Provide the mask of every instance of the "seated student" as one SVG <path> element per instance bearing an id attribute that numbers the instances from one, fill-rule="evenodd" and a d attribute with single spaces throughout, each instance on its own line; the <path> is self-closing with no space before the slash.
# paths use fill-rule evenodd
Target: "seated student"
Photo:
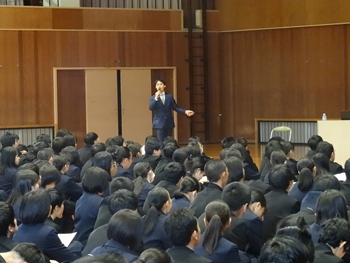
<path id="1" fill-rule="evenodd" d="M 141 253 L 138 260 L 133 263 L 173 263 L 173 262 L 169 254 L 164 251 L 160 249 L 154 248 L 150 248 Z"/>
<path id="2" fill-rule="evenodd" d="M 91 152 L 91 158 L 88 159 L 85 164 L 84 163 L 81 169 L 80 176 L 81 180 L 85 174 L 86 170 L 91 167 L 92 167 L 93 157 L 99 152 L 106 151 L 106 145 L 103 143 L 96 143 L 93 145 L 92 146 L 90 150 Z"/>
<path id="3" fill-rule="evenodd" d="M 350 158 L 346 160 L 344 167 L 344 171 L 346 178 L 346 180 L 345 181 L 341 183 L 341 191 L 345 197 L 347 202 L 348 207 L 350 204 Z"/>
<path id="4" fill-rule="evenodd" d="M 10 205 L 4 202 L 0 202 L 0 253 L 3 252 L 7 252 L 14 248 L 17 244 L 17 242 L 13 241 L 12 238 L 13 234 L 17 231 L 17 221 L 16 221 L 13 209 Z"/>
<path id="5" fill-rule="evenodd" d="M 52 149 L 53 148 L 44 148 L 40 150 L 39 150 L 37 154 L 37 160 L 43 160 L 49 162 L 51 164 L 52 164 L 52 160 L 54 155 L 54 153 Z"/>
<path id="6" fill-rule="evenodd" d="M 301 203 L 303 199 L 312 188 L 314 180 L 314 176 L 311 170 L 307 168 L 303 168 L 300 172 L 298 182 L 294 183 L 290 190 L 289 189 L 288 195 L 293 197 L 297 199 Z"/>
<path id="7" fill-rule="evenodd" d="M 94 132 L 90 132 L 86 134 L 84 138 L 84 146 L 80 149 L 79 150 L 80 160 L 83 165 L 92 157 L 91 148 L 93 145 L 100 142 L 98 135 Z"/>
<path id="8" fill-rule="evenodd" d="M 233 136 L 229 136 L 224 138 L 221 140 L 222 149 L 226 149 L 230 148 L 231 145 L 237 142 L 237 141 Z"/>
<path id="9" fill-rule="evenodd" d="M 174 245 L 174 247 L 168 249 L 167 252 L 172 258 L 174 263 L 208 263 L 212 261 L 198 255 L 194 252 L 194 248 L 199 244 L 200 240 L 200 236 L 201 232 L 196 218 L 191 210 L 187 208 L 181 208 L 172 214 L 166 219 L 164 227 L 167 234 L 171 241 Z"/>
<path id="10" fill-rule="evenodd" d="M 98 227 L 93 230 L 89 236 L 87 243 L 81 255 L 86 255 L 94 249 L 94 248 L 102 245 L 108 241 L 107 234 L 107 225 L 111 217 L 117 212 L 124 209 L 136 210 L 137 206 L 137 199 L 135 195 L 130 191 L 125 189 L 121 189 L 114 192 L 109 198 L 108 207 L 108 212 L 112 215 L 109 219 L 105 224 Z"/>
<path id="11" fill-rule="evenodd" d="M 312 159 L 313 155 L 317 153 L 316 150 L 316 148 L 319 142 L 323 141 L 322 137 L 318 135 L 314 135 L 309 138 L 307 143 L 310 149 L 306 154 L 305 157 L 308 158 Z"/>
<path id="12" fill-rule="evenodd" d="M 204 167 L 206 163 L 200 158 L 198 157 L 194 157 L 196 158 L 189 157 L 185 163 L 186 175 L 196 178 L 197 181 L 200 182 L 205 174 L 204 171 Z M 202 190 L 203 186 L 204 185 L 200 185 L 200 190 Z"/>
<path id="13" fill-rule="evenodd" d="M 138 259 L 136 249 L 140 244 L 142 240 L 142 220 L 140 216 L 134 211 L 127 209 L 122 209 L 114 214 L 108 224 L 107 232 L 107 236 L 109 240 L 103 245 L 96 248 L 91 251 L 91 255 L 96 256 L 106 252 L 117 252 L 122 255 L 127 262 L 133 262 Z"/>
<path id="14" fill-rule="evenodd" d="M 18 242 L 31 242 L 37 245 L 46 256 L 59 262 L 66 261 L 72 262 L 78 257 L 74 254 L 62 244 L 55 229 L 49 226 L 44 223 L 49 213 L 51 200 L 49 195 L 45 189 L 38 189 L 34 191 L 26 193 L 23 197 L 21 202 L 19 215 L 22 222 L 17 231 L 14 235 L 13 239 Z"/>
<path id="15" fill-rule="evenodd" d="M 53 166 L 48 164 L 45 165 L 44 165 L 40 168 L 39 173 L 41 176 L 41 188 L 48 189 L 55 188 L 58 181 L 59 182 L 61 177 L 61 173 Z"/>
<path id="16" fill-rule="evenodd" d="M 0 262 L 15 263 L 47 263 L 48 261 L 45 257 L 44 255 L 36 245 L 31 243 L 21 243 L 17 245 L 10 251 L 1 253 L 0 254 Z"/>
<path id="17" fill-rule="evenodd" d="M 216 159 L 212 159 L 206 164 L 204 168 L 205 174 L 209 182 L 208 186 L 202 191 L 198 193 L 197 197 L 193 201 L 190 206 L 190 208 L 194 213 L 197 218 L 202 215 L 204 211 L 207 204 L 214 200 L 220 199 L 221 197 L 223 187 L 225 187 L 228 181 L 228 171 L 225 163 L 221 160 Z"/>
<path id="18" fill-rule="evenodd" d="M 101 204 L 99 208 L 98 215 L 94 226 L 94 230 L 100 226 L 107 224 L 110 219 L 115 212 L 113 213 L 110 212 L 109 205 L 111 200 L 110 196 L 114 195 L 115 192 L 119 190 L 126 190 L 130 192 L 134 191 L 134 186 L 132 181 L 129 179 L 125 177 L 121 177 L 117 178 L 114 178 L 110 184 L 109 187 L 109 191 L 110 195 L 105 197 L 101 203 Z"/>
<path id="19" fill-rule="evenodd" d="M 259 256 L 260 254 L 261 248 L 263 244 L 262 237 L 262 227 L 264 216 L 266 209 L 266 201 L 265 197 L 261 192 L 252 190 L 251 193 L 251 198 L 250 202 L 249 207 L 246 212 L 243 216 L 242 219 L 246 222 L 247 226 L 247 234 L 249 242 L 249 247 L 247 250 L 248 253 L 255 256 Z"/>
<path id="20" fill-rule="evenodd" d="M 206 206 L 205 212 L 205 216 L 204 221 L 206 228 L 205 232 L 201 236 L 199 245 L 194 248 L 195 253 L 209 259 L 213 262 L 217 263 L 222 262 L 222 263 L 231 262 L 241 262 L 241 260 L 238 251 L 237 245 L 233 243 L 222 237 L 222 234 L 229 228 L 231 223 L 230 214 L 230 210 L 227 204 L 222 201 L 217 200 L 210 203 Z"/>
<path id="21" fill-rule="evenodd" d="M 190 156 L 188 147 L 182 147 L 177 149 L 176 149 L 173 154 L 173 161 L 174 161 L 182 165 L 185 165 L 186 160 L 187 161 Z"/>
<path id="22" fill-rule="evenodd" d="M 196 178 L 189 176 L 185 176 L 182 181 L 180 187 L 177 191 L 174 192 L 174 196 L 172 200 L 172 204 L 171 213 L 179 209 L 180 208 L 189 207 L 191 203 L 194 199 L 196 196 L 199 190 L 199 184 Z"/>
<path id="23" fill-rule="evenodd" d="M 162 180 L 165 178 L 165 174 L 164 170 L 168 163 L 173 162 L 173 155 L 175 151 L 179 148 L 176 144 L 170 142 L 165 145 L 162 151 L 162 157 L 158 163 L 155 170 L 154 171 L 155 175 L 154 179 L 153 184 L 156 185 Z"/>
<path id="24" fill-rule="evenodd" d="M 286 165 L 291 169 L 294 175 L 297 175 L 298 173 L 296 165 L 297 165 L 297 162 L 294 158 L 293 160 L 294 154 L 294 146 L 291 142 L 287 141 L 283 141 L 281 142 L 282 146 L 282 149 L 284 153 L 285 153 L 287 157 L 287 161 Z"/>
<path id="25" fill-rule="evenodd" d="M 312 224 L 310 227 L 313 242 L 318 244 L 319 238 L 319 232 L 321 228 L 321 224 L 327 220 L 332 218 L 339 217 L 348 220 L 347 207 L 345 198 L 339 191 L 335 190 L 325 190 L 319 197 L 316 206 L 316 223 Z"/>
<path id="26" fill-rule="evenodd" d="M 2 149 L 1 153 L 0 162 L 0 190 L 4 190 L 9 196 L 13 188 L 13 182 L 17 171 L 17 167 L 19 164 L 20 159 L 17 152 L 17 149 L 11 146 L 10 147 L 6 147 Z"/>
<path id="27" fill-rule="evenodd" d="M 350 236 L 350 226 L 348 221 L 342 218 L 334 218 L 326 221 L 322 223 L 319 236 L 319 243 L 315 247 L 315 262 L 320 263 L 341 263 L 346 262 L 342 259 L 349 248 Z"/>
<path id="28" fill-rule="evenodd" d="M 106 260 L 102 263 L 127 263 L 127 262 L 120 253 L 116 252 L 105 252 L 107 253 L 103 253 L 96 257 L 92 257 L 99 260 Z M 95 261 L 92 263 L 101 263 L 99 262 L 95 262 Z M 83 263 L 89 263 L 85 261 L 84 261 Z"/>
<path id="29" fill-rule="evenodd" d="M 263 241 L 265 242 L 269 239 L 273 237 L 276 230 L 276 226 L 279 221 L 285 217 L 291 214 L 299 212 L 300 207 L 300 202 L 295 199 L 294 197 L 288 196 L 287 192 L 292 185 L 294 180 L 294 176 L 291 171 L 287 166 L 283 165 L 276 165 L 274 167 L 269 175 L 269 179 L 270 183 L 273 188 L 270 192 L 265 195 L 266 200 L 267 204 L 267 211 L 266 211 L 263 223 Z"/>
<path id="30" fill-rule="evenodd" d="M 71 178 L 66 175 L 66 171 L 67 172 L 69 168 L 69 164 L 68 160 L 60 156 L 57 155 L 53 157 L 52 165 L 61 173 L 60 179 L 56 184 L 55 189 L 59 191 L 64 194 L 66 200 L 69 200 L 75 202 L 80 198 L 83 192 L 83 190 L 80 185 L 79 185 Z"/>
<path id="31" fill-rule="evenodd" d="M 140 211 L 141 212 L 145 201 L 150 190 L 151 190 L 155 187 L 152 183 L 152 182 L 154 178 L 154 174 L 150 165 L 146 162 L 140 162 L 135 165 L 134 170 L 134 177 L 136 178 L 133 182 L 135 187 L 134 188 L 134 193 L 138 198 L 138 210 L 141 215 Z"/>
<path id="32" fill-rule="evenodd" d="M 98 213 L 99 208 L 101 203 L 103 199 L 102 195 L 107 189 L 110 176 L 107 172 L 102 169 L 98 167 L 90 167 L 87 171 L 82 181 L 82 185 L 84 192 L 83 194 L 76 203 L 75 216 L 74 220 L 75 230 L 77 233 L 73 240 L 80 241 L 84 246 L 86 243 L 89 235 L 93 229 Z"/>
<path id="33" fill-rule="evenodd" d="M 208 161 L 212 159 L 212 158 L 206 155 L 204 151 L 204 147 L 202 143 L 201 142 L 200 138 L 197 136 L 193 136 L 189 138 L 188 142 L 188 146 L 198 146 L 200 151 L 200 155 L 199 157 L 203 162 L 204 164 L 208 162 Z"/>
<path id="34" fill-rule="evenodd" d="M 243 167 L 245 174 L 245 180 L 256 180 L 260 178 L 260 173 L 256 171 L 249 168 L 248 163 L 246 163 L 247 156 L 247 152 L 245 148 L 242 144 L 238 143 L 234 143 L 229 149 L 229 151 L 233 150 L 234 149 L 238 150 L 241 154 L 242 158 L 241 159 L 243 163 Z"/>
<path id="35" fill-rule="evenodd" d="M 173 198 L 174 192 L 179 189 L 179 187 L 183 178 L 186 174 L 186 172 L 183 166 L 178 163 L 174 162 L 171 162 L 166 166 L 164 171 L 165 173 L 165 179 L 160 181 L 157 185 L 158 187 L 162 187 L 168 190 L 169 193 L 171 198 Z"/>
<path id="36" fill-rule="evenodd" d="M 269 263 L 273 262 L 280 263 L 309 263 L 309 259 L 310 257 L 309 252 L 306 246 L 300 241 L 292 237 L 286 236 L 277 236 L 272 239 L 266 243 L 263 247 L 259 258 L 258 263 Z"/>
<path id="37" fill-rule="evenodd" d="M 276 236 L 287 236 L 295 238 L 303 243 L 307 248 L 309 252 L 309 261 L 307 262 L 314 262 L 314 256 L 315 252 L 314 245 L 311 238 L 311 234 L 309 228 L 309 226 L 303 217 L 301 217 L 294 215 L 290 215 L 280 221 L 277 227 Z"/>
<path id="38" fill-rule="evenodd" d="M 132 158 L 132 163 L 129 168 L 130 173 L 133 174 L 133 172 L 134 168 L 137 163 L 142 162 L 141 145 L 139 143 L 135 142 L 128 144 L 127 146 L 132 154 L 133 160 Z"/>
<path id="39" fill-rule="evenodd" d="M 56 137 L 52 142 L 52 148 L 54 152 L 54 155 L 59 155 L 63 149 L 65 146 L 66 148 L 65 139 L 62 137 Z M 44 146 L 42 147 L 49 147 L 46 145 Z"/>
<path id="40" fill-rule="evenodd" d="M 266 166 L 262 172 L 261 171 L 262 177 L 264 174 L 264 179 L 263 181 L 268 184 L 270 184 L 269 180 L 269 176 L 272 170 L 275 165 L 284 165 L 288 167 L 291 171 L 293 175 L 295 175 L 294 174 L 287 164 L 287 159 L 286 154 L 281 150 L 277 150 L 279 151 L 273 151 L 270 157 L 270 161 L 272 165 L 273 166 Z"/>
<path id="41" fill-rule="evenodd" d="M 161 159 L 161 144 L 158 140 L 157 138 L 152 137 L 151 136 L 145 144 L 145 155 L 143 156 L 143 160 L 144 162 L 148 162 L 151 166 L 154 172 L 158 164 Z"/>
<path id="42" fill-rule="evenodd" d="M 15 176 L 14 187 L 8 200 L 7 201 L 13 208 L 15 213 L 15 217 L 19 222 L 19 209 L 22 198 L 24 194 L 31 191 L 39 188 L 40 180 L 40 176 L 39 178 L 38 174 L 31 170 L 27 169 L 23 170 L 18 170 Z"/>
<path id="43" fill-rule="evenodd" d="M 152 248 L 157 248 L 166 249 L 172 246 L 172 244 L 165 232 L 164 227 L 164 222 L 167 217 L 166 215 L 170 212 L 172 206 L 172 202 L 169 193 L 165 188 L 161 187 L 156 187 L 150 191 L 145 202 L 144 209 L 145 215 L 143 218 L 144 235 L 143 236 L 143 245 L 145 249 Z"/>
<path id="44" fill-rule="evenodd" d="M 135 179 L 133 173 L 129 169 L 132 163 L 133 159 L 132 153 L 129 148 L 121 146 L 113 153 L 113 157 L 117 163 L 118 165 L 116 176 L 117 177 L 126 177 L 130 179 L 130 180 L 134 180 Z"/>
<path id="45" fill-rule="evenodd" d="M 299 216 L 303 216 L 307 223 L 310 225 L 316 222 L 316 217 L 315 215 L 316 211 L 316 207 L 317 201 L 322 192 L 333 189 L 339 191 L 340 189 L 340 183 L 337 179 L 337 178 L 332 175 L 320 175 L 315 177 L 314 183 L 312 188 L 302 201 L 300 211 L 295 215 Z"/>
<path id="46" fill-rule="evenodd" d="M 243 164 L 242 160 L 236 157 L 232 156 L 226 156 L 226 159 L 225 157 L 224 161 L 227 167 L 229 175 L 228 183 L 235 182 L 243 181 L 245 177 L 245 172 L 243 168 Z"/>
<path id="47" fill-rule="evenodd" d="M 118 165 L 111 153 L 110 153 L 106 151 L 101 151 L 97 153 L 96 153 L 92 159 L 92 166 L 94 167 L 98 167 L 102 169 L 107 172 L 110 176 L 110 180 L 115 177 L 117 173 Z"/>
<path id="48" fill-rule="evenodd" d="M 272 138 L 271 138 L 265 147 L 265 152 L 263 156 L 262 157 L 260 165 L 260 172 L 262 176 L 262 171 L 265 169 L 265 166 L 270 166 L 270 168 L 267 168 L 269 171 L 272 165 L 270 161 L 270 158 L 273 151 L 283 150 L 282 149 L 281 138 L 274 137 Z M 265 179 L 265 175 L 261 177 L 259 178 L 263 181 Z"/>
<path id="49" fill-rule="evenodd" d="M 322 153 L 326 155 L 329 161 L 329 170 L 331 174 L 335 174 L 342 173 L 343 171 L 343 167 L 339 164 L 334 161 L 335 159 L 335 153 L 333 145 L 325 141 L 323 141 L 318 143 L 316 149 L 317 153 Z"/>
<path id="50" fill-rule="evenodd" d="M 326 174 L 331 174 L 330 172 L 329 161 L 328 157 L 323 153 L 315 153 L 317 154 L 313 155 L 312 160 L 315 166 L 315 176 Z"/>
<path id="51" fill-rule="evenodd" d="M 57 218 L 61 218 L 63 217 L 64 207 L 64 197 L 60 192 L 55 189 L 47 189 L 48 194 L 49 193 L 51 200 L 51 210 L 49 215 L 45 222 L 45 224 L 46 224 L 56 229 L 57 232 L 60 233 L 61 229 L 59 225 L 55 223 L 55 219 Z"/>
<path id="52" fill-rule="evenodd" d="M 71 146 L 67 146 L 61 151 L 61 155 L 68 160 L 70 164 L 68 169 L 66 173 L 66 175 L 73 179 L 74 181 L 78 183 L 81 181 L 80 174 L 81 171 L 79 167 L 78 166 L 80 162 L 78 150 L 75 147 Z"/>
<path id="53" fill-rule="evenodd" d="M 248 143 L 247 139 L 243 137 L 239 137 L 238 139 L 237 137 L 237 143 L 241 144 L 246 150 L 246 155 L 244 160 L 245 162 L 252 171 L 259 172 L 259 170 L 255 163 L 254 162 L 250 154 L 250 152 L 248 148 Z"/>

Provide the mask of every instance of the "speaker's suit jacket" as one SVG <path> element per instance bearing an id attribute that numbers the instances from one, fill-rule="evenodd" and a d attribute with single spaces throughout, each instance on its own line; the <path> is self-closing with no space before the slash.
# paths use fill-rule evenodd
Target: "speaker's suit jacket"
<path id="1" fill-rule="evenodd" d="M 160 97 L 156 101 L 154 95 L 150 97 L 149 109 L 154 112 L 152 128 L 155 129 L 161 129 L 166 128 L 171 129 L 175 127 L 173 115 L 172 114 L 172 110 L 173 110 L 179 113 L 185 114 L 185 110 L 179 107 L 176 103 L 172 95 L 170 94 L 165 94 L 165 100 L 164 105 Z"/>

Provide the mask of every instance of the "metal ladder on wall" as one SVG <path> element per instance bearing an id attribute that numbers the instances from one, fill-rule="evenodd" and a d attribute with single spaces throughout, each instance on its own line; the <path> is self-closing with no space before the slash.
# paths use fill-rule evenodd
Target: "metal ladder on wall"
<path id="1" fill-rule="evenodd" d="M 194 10 L 192 0 L 188 0 L 187 21 L 188 32 L 187 36 L 188 40 L 189 56 L 188 60 L 189 64 L 190 87 L 188 88 L 190 91 L 190 104 L 195 114 L 191 122 L 191 132 L 192 136 L 198 136 L 203 141 L 207 140 L 208 136 L 207 121 L 208 115 L 207 117 L 206 109 L 208 109 L 207 104 L 208 77 L 207 54 L 207 33 L 206 20 L 207 0 L 201 0 L 202 10 Z"/>

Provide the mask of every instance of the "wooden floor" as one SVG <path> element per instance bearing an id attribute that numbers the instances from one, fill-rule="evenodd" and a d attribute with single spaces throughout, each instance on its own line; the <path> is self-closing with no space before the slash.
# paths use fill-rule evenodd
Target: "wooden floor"
<path id="1" fill-rule="evenodd" d="M 261 157 L 264 153 L 265 147 L 266 144 L 249 144 L 248 148 L 254 161 L 259 168 Z M 220 151 L 222 150 L 221 144 L 205 144 L 204 146 L 204 150 L 206 154 L 207 155 L 214 158 L 219 158 Z M 294 160 L 298 160 L 306 155 L 305 154 L 309 151 L 309 147 L 305 145 L 295 145 L 294 156 Z"/>

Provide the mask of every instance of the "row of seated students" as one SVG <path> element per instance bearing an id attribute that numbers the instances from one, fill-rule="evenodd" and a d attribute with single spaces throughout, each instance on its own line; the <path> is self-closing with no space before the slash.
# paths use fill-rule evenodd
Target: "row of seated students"
<path id="1" fill-rule="evenodd" d="M 17 243 L 34 242 L 48 258 L 61 262 L 72 262 L 82 256 L 91 255 L 96 257 L 117 252 L 124 262 L 135 262 L 142 254 L 151 249 L 161 249 L 155 253 L 167 252 L 175 262 L 265 262 L 261 253 L 270 249 L 274 241 L 278 224 L 291 215 L 303 221 L 308 227 L 295 225 L 289 227 L 307 231 L 312 244 L 316 243 L 316 252 L 308 250 L 308 263 L 317 258 L 318 262 L 325 262 L 322 253 L 341 261 L 339 254 L 348 263 L 346 252 L 350 238 L 341 236 L 341 242 L 327 241 L 328 247 L 322 246 L 322 233 L 325 223 L 335 217 L 348 219 L 347 210 L 348 191 L 347 182 L 341 183 L 334 174 L 344 172 L 350 179 L 350 160 L 345 163 L 345 170 L 334 162 L 334 148 L 317 135 L 310 138 L 309 143 L 311 150 L 306 157 L 298 161 L 293 160 L 293 144 L 274 137 L 267 145 L 260 166 L 260 172 L 250 156 L 247 141 L 243 138 L 228 137 L 222 140 L 223 149 L 220 153 L 220 159 L 213 159 L 205 155 L 199 139 L 193 136 L 186 147 L 180 147 L 172 137 L 166 137 L 161 150 L 159 141 L 152 136 L 146 137 L 143 156 L 141 144 L 126 141 L 120 136 L 108 139 L 105 144 L 100 142 L 97 134 L 92 132 L 85 135 L 85 146 L 77 151 L 74 135 L 60 131 L 60 136 L 51 141 L 47 135 L 39 135 L 34 146 L 20 145 L 18 136 L 8 133 L 0 138 L 2 146 L 0 172 L 0 189 L 10 215 L 4 225 L 3 236 L 8 244 L 5 250 L 11 250 Z M 68 247 L 64 246 L 57 235 L 61 232 L 68 233 L 73 231 L 77 233 Z M 294 183 L 297 174 L 298 182 Z M 329 168 L 338 167 L 334 171 Z"/>

